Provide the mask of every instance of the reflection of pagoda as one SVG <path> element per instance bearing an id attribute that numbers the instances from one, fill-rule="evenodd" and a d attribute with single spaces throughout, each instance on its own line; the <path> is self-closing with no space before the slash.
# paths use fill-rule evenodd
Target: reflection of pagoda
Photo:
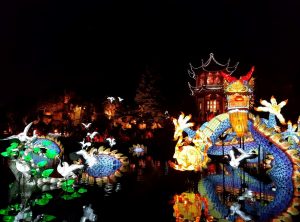
<path id="1" fill-rule="evenodd" d="M 213 53 L 211 53 L 209 58 L 205 63 L 201 59 L 202 65 L 196 68 L 190 64 L 189 76 L 195 80 L 197 86 L 192 86 L 189 82 L 188 84 L 192 95 L 196 97 L 196 102 L 199 115 L 199 121 L 204 122 L 210 120 L 214 116 L 221 113 L 225 112 L 226 99 L 224 95 L 223 86 L 223 78 L 221 72 L 229 74 L 233 73 L 237 67 L 238 63 L 233 66 L 229 67 L 230 58 L 226 64 L 222 64 L 215 60 Z"/>

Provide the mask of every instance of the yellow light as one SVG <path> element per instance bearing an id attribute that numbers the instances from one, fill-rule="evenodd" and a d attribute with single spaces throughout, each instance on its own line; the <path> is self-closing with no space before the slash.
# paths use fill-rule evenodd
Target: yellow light
<path id="1" fill-rule="evenodd" d="M 183 192 L 182 194 L 174 196 L 173 215 L 176 219 L 176 221 L 190 221 L 199 222 L 201 217 L 203 217 L 207 219 L 211 217 L 208 212 L 208 202 L 206 198 L 201 196 L 198 194 L 187 192 Z M 202 210 L 204 213 L 204 215 L 202 215 Z"/>
<path id="2" fill-rule="evenodd" d="M 146 123 L 143 122 L 138 125 L 139 129 L 145 129 L 146 127 Z"/>
<path id="3" fill-rule="evenodd" d="M 238 137 L 243 137 L 244 135 L 248 130 L 248 125 L 247 127 L 248 119 L 248 112 L 242 111 L 236 111 L 234 112 L 230 112 L 229 115 L 229 119 L 233 129 L 236 133 Z"/>

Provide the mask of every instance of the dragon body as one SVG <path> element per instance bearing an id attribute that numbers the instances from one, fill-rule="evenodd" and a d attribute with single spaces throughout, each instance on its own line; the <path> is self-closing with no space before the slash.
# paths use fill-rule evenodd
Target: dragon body
<path id="1" fill-rule="evenodd" d="M 261 180 L 246 172 L 243 166 L 234 167 L 223 163 L 223 172 L 218 174 L 210 174 L 199 182 L 198 189 L 201 194 L 208 196 L 209 205 L 211 213 L 215 218 L 223 219 L 225 218 L 229 221 L 235 221 L 235 214 L 229 211 L 237 206 L 241 214 L 247 218 L 250 214 L 255 221 L 291 221 L 293 216 L 298 215 L 300 179 L 299 166 L 300 161 L 299 156 L 299 129 L 296 133 L 296 126 L 288 125 L 288 127 L 283 133 L 278 125 L 277 127 L 276 117 L 284 126 L 286 123 L 281 113 L 281 108 L 286 105 L 287 100 L 278 103 L 272 95 L 270 103 L 264 100 L 259 101 L 264 106 L 255 108 L 256 111 L 269 112 L 269 119 L 260 118 L 259 116 L 255 117 L 249 110 L 253 102 L 254 79 L 252 77 L 253 67 L 246 75 L 237 79 L 227 74 L 222 73 L 224 80 L 224 91 L 226 96 L 228 112 L 219 115 L 204 124 L 197 130 L 190 129 L 195 124 L 188 122 L 192 116 L 185 116 L 181 114 L 178 120 L 173 121 L 175 126 L 174 139 L 177 140 L 174 156 L 179 166 L 185 163 L 196 158 L 189 156 L 187 152 L 184 152 L 187 145 L 192 146 L 195 150 L 194 155 L 198 154 L 197 159 L 204 160 L 192 168 L 185 168 L 185 170 L 202 170 L 211 159 L 218 156 L 224 159 L 225 155 L 234 158 L 233 153 L 233 146 L 240 146 L 244 153 L 256 150 L 257 157 L 250 159 L 245 159 L 246 163 L 251 163 L 255 166 L 262 164 L 261 160 L 266 160 L 266 156 L 273 157 L 267 160 L 268 167 L 264 173 L 268 176 L 271 182 L 263 182 L 264 192 L 261 191 Z M 262 205 L 258 202 L 252 203 L 248 201 L 244 201 L 243 209 L 239 209 L 240 205 L 236 203 L 222 201 L 217 192 L 218 187 L 222 186 L 226 188 L 231 187 L 233 190 L 233 194 L 237 195 L 242 187 L 242 182 L 247 183 L 248 189 L 255 193 L 264 193 L 265 196 L 271 197 L 269 202 Z M 227 133 L 227 138 L 223 135 Z M 190 144 L 185 144 L 186 140 Z"/>
<path id="2" fill-rule="evenodd" d="M 296 208 L 297 203 L 299 203 L 299 192 L 298 194 L 299 185 L 298 181 L 300 176 L 299 173 L 299 158 L 297 155 L 298 151 L 294 149 L 289 149 L 290 145 L 287 141 L 283 140 L 281 134 L 279 134 L 272 128 L 268 128 L 258 117 L 254 118 L 253 116 L 248 122 L 248 128 L 256 142 L 254 143 L 245 144 L 244 150 L 249 150 L 258 145 L 259 145 L 261 150 L 273 156 L 272 167 L 266 173 L 270 178 L 272 182 L 264 185 L 266 190 L 265 195 L 273 196 L 273 200 L 268 204 L 264 206 L 253 205 L 252 204 L 245 207 L 253 214 L 255 208 L 255 213 L 258 217 L 257 221 L 267 221 L 273 218 L 291 217 L 298 214 L 298 210 Z M 228 170 L 228 175 L 225 175 L 225 186 L 233 186 L 240 187 L 242 178 L 243 174 L 248 182 L 249 189 L 255 192 L 259 191 L 257 185 L 261 183 L 259 180 L 246 173 L 240 168 L 236 170 Z M 220 135 L 229 128 L 231 127 L 228 119 L 219 122 L 219 120 L 228 114 L 222 114 L 221 118 L 217 116 L 215 120 L 211 120 L 206 126 L 205 130 L 212 143 L 215 143 Z M 219 175 L 210 175 L 201 182 L 199 184 L 199 191 L 203 193 L 203 185 L 208 190 L 215 190 L 212 187 L 220 186 L 223 182 L 223 174 Z M 207 192 L 213 204 L 209 206 L 218 211 L 217 217 L 226 217 L 228 214 L 228 208 L 219 199 L 216 193 L 210 192 L 212 193 Z M 211 146 L 208 150 L 208 154 L 213 155 L 222 155 L 222 148 L 219 146 Z M 224 149 L 224 153 L 227 155 L 231 147 L 227 146 Z M 271 191 L 272 186 L 276 186 L 276 192 Z M 216 119 L 219 123 L 220 124 L 216 124 Z M 250 161 L 258 161 L 254 159 Z"/>

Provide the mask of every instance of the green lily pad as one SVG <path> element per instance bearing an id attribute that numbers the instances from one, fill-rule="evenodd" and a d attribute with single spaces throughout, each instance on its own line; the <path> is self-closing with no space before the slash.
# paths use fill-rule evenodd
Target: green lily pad
<path id="1" fill-rule="evenodd" d="M 49 159 L 53 159 L 59 154 L 54 150 L 48 149 L 46 152 L 46 157 L 48 157 Z"/>
<path id="2" fill-rule="evenodd" d="M 62 189 L 67 192 L 70 193 L 74 192 L 75 190 L 73 187 L 69 186 L 62 186 Z"/>
<path id="3" fill-rule="evenodd" d="M 2 152 L 1 155 L 5 157 L 7 157 L 11 155 L 7 152 Z"/>
<path id="4" fill-rule="evenodd" d="M 48 140 L 46 140 L 42 142 L 42 145 L 47 147 L 47 146 L 51 145 L 52 142 Z"/>
<path id="5" fill-rule="evenodd" d="M 37 176 L 37 170 L 35 169 L 31 169 L 31 174 L 35 176 L 36 174 Z"/>
<path id="6" fill-rule="evenodd" d="M 55 219 L 56 219 L 56 217 L 52 215 L 44 215 L 43 217 L 43 221 L 48 222 L 46 221 L 51 221 Z"/>
<path id="7" fill-rule="evenodd" d="M 74 184 L 75 180 L 74 179 L 70 179 L 66 181 L 67 185 L 69 186 Z"/>
<path id="8" fill-rule="evenodd" d="M 46 169 L 48 170 L 44 170 L 42 173 L 42 176 L 46 178 L 50 176 L 54 170 L 55 169 Z"/>
<path id="9" fill-rule="evenodd" d="M 3 215 L 8 215 L 8 209 L 0 209 L 0 214 Z"/>
<path id="10" fill-rule="evenodd" d="M 66 195 L 66 194 L 62 196 L 61 197 L 65 200 L 70 200 L 75 199 L 70 195 Z"/>
<path id="11" fill-rule="evenodd" d="M 88 190 L 84 188 L 80 188 L 78 191 L 78 193 L 86 193 L 87 191 Z"/>
<path id="12" fill-rule="evenodd" d="M 20 211 L 21 209 L 21 208 L 20 204 L 12 204 L 14 205 L 10 205 L 9 208 L 12 208 L 16 211 Z"/>
<path id="13" fill-rule="evenodd" d="M 10 147 L 13 149 L 18 147 L 20 145 L 18 143 L 14 142 L 10 144 Z"/>
<path id="14" fill-rule="evenodd" d="M 33 150 L 34 153 L 40 153 L 41 151 L 42 150 L 38 147 L 34 147 Z"/>
<path id="15" fill-rule="evenodd" d="M 43 206 L 49 203 L 49 199 L 47 198 L 41 198 L 43 199 L 39 199 L 34 202 L 37 204 Z"/>
<path id="16" fill-rule="evenodd" d="M 39 167 L 43 167 L 46 166 L 47 162 L 48 161 L 43 160 L 45 161 L 41 161 L 37 163 L 38 168 Z"/>
<path id="17" fill-rule="evenodd" d="M 49 200 L 53 198 L 54 197 L 50 194 L 48 193 L 44 193 L 46 194 L 43 194 L 43 198 L 45 198 L 49 199 Z"/>
<path id="18" fill-rule="evenodd" d="M 7 215 L 3 217 L 3 221 L 6 222 L 14 222 L 14 218 L 16 217 L 12 216 L 9 216 Z"/>
<path id="19" fill-rule="evenodd" d="M 74 198 L 82 197 L 81 196 L 81 194 L 77 193 L 79 192 L 74 192 L 74 193 L 70 195 Z"/>
<path id="20" fill-rule="evenodd" d="M 32 158 L 29 154 L 25 156 L 24 159 L 26 162 L 29 162 Z"/>

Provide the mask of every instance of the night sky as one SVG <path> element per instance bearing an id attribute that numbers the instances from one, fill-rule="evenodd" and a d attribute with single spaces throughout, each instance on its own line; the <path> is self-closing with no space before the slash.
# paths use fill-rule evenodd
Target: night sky
<path id="1" fill-rule="evenodd" d="M 255 94 L 257 98 L 269 99 L 273 95 L 280 100 L 289 99 L 288 105 L 282 109 L 283 113 L 295 122 L 300 113 L 297 104 L 300 94 L 296 78 L 300 73 L 299 59 L 300 43 L 300 26 L 299 1 L 281 1 L 277 0 L 267 1 L 210 0 L 204 1 L 197 0 L 193 1 L 182 0 L 162 1 L 151 0 L 127 1 L 98 0 L 74 1 L 36 0 L 17 1 L 12 0 L 0 2 L 0 70 L 1 76 L 0 101 L 1 107 L 21 102 L 21 105 L 34 103 L 35 98 L 60 92 L 64 89 L 72 89 L 82 94 L 102 97 L 106 95 L 119 96 L 133 99 L 139 76 L 147 67 L 161 76 L 162 95 L 166 97 L 169 105 L 172 106 L 189 95 L 187 82 L 191 80 L 187 73 L 189 62 L 198 67 L 203 59 L 208 59 L 209 53 L 213 53 L 218 61 L 224 63 L 230 58 L 233 64 L 239 62 L 239 67 L 233 75 L 238 77 L 244 74 L 254 65 L 256 69 L 254 75 L 256 79 L 256 89 Z"/>

